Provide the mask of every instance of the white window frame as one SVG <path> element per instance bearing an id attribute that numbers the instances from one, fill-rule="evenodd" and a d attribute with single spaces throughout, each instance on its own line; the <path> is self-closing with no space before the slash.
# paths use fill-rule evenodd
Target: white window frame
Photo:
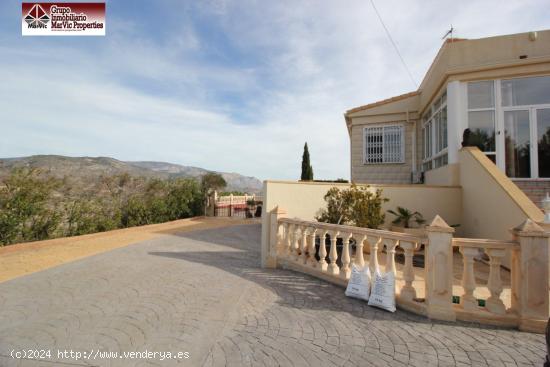
<path id="1" fill-rule="evenodd" d="M 448 136 L 448 119 L 447 96 L 445 97 L 445 101 L 441 102 L 443 95 L 446 95 L 446 88 L 438 97 L 434 99 L 426 110 L 425 114 L 421 117 L 422 125 L 423 148 L 422 165 L 422 170 L 426 171 L 438 168 L 444 166 L 434 167 L 435 160 L 443 156 L 448 154 L 449 141 Z M 435 116 L 445 108 L 447 108 L 447 146 L 439 151 L 437 145 L 439 141 L 437 125 Z M 425 131 L 430 124 L 430 146 L 427 147 L 426 135 Z M 439 99 L 440 105 L 436 110 L 435 105 Z M 429 162 L 430 164 L 430 168 L 426 170 L 425 168 Z M 429 152 L 425 150 L 429 147 Z M 449 164 L 447 158 L 447 162 L 445 165 Z"/>
<path id="2" fill-rule="evenodd" d="M 541 77 L 550 76 L 547 74 L 541 74 L 532 76 L 517 76 L 489 79 L 473 80 L 464 83 L 464 97 L 467 102 L 468 95 L 467 86 L 468 82 L 492 81 L 494 89 L 494 108 L 485 108 L 469 109 L 466 103 L 466 109 L 467 127 L 470 127 L 468 118 L 469 112 L 482 111 L 494 111 L 495 145 L 495 151 L 491 152 L 483 152 L 487 155 L 495 155 L 496 164 L 502 172 L 506 173 L 505 160 L 504 111 L 526 110 L 529 111 L 531 143 L 537 140 L 536 131 L 537 127 L 536 121 L 535 110 L 543 108 L 550 108 L 550 104 L 530 105 L 524 105 L 502 106 L 502 87 L 501 82 L 505 80 L 520 79 L 528 77 Z M 527 181 L 531 180 L 546 181 L 550 181 L 550 178 L 540 178 L 538 173 L 539 169 L 538 164 L 538 149 L 535 149 L 535 145 L 531 144 L 531 178 L 522 178 L 508 177 L 513 181 Z"/>
<path id="3" fill-rule="evenodd" d="M 388 124 L 382 124 L 370 125 L 363 127 L 363 165 L 373 165 L 396 164 L 405 164 L 405 137 L 406 131 L 404 123 L 390 123 Z M 384 130 L 386 128 L 394 128 L 399 127 L 401 131 L 400 142 L 400 161 L 390 162 L 384 161 L 385 157 L 384 150 L 384 141 L 385 137 Z M 367 159 L 367 143 L 366 138 L 368 129 L 373 129 L 376 128 L 382 128 L 382 162 L 369 162 Z"/>
<path id="4" fill-rule="evenodd" d="M 496 79 L 484 79 L 482 80 L 476 80 L 465 83 L 466 93 L 466 107 L 467 127 L 470 128 L 470 119 L 469 121 L 470 112 L 493 112 L 493 126 L 495 134 L 495 151 L 488 151 L 482 152 L 488 156 L 490 155 L 495 157 L 495 161 L 498 166 L 499 164 L 499 158 L 497 152 L 498 148 L 500 131 L 498 123 L 499 116 L 496 115 L 501 112 L 499 111 L 500 97 L 500 80 Z M 489 81 L 493 82 L 493 107 L 475 108 L 469 108 L 468 103 L 468 83 L 485 82 Z"/>

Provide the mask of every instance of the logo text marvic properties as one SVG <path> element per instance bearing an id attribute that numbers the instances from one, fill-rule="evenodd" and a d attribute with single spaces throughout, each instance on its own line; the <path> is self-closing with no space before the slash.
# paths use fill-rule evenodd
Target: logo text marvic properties
<path id="1" fill-rule="evenodd" d="M 105 3 L 22 3 L 22 35 L 26 36 L 39 35 L 37 36 L 52 35 L 78 35 L 105 36 Z"/>

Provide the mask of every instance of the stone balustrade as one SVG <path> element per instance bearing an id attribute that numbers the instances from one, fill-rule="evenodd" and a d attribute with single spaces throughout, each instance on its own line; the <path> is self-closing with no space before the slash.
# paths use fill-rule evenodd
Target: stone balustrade
<path id="1" fill-rule="evenodd" d="M 454 229 L 438 216 L 426 227 L 426 237 L 419 237 L 410 234 L 286 218 L 284 210 L 276 207 L 270 214 L 270 236 L 268 253 L 264 255 L 263 264 L 268 267 L 282 267 L 306 273 L 345 287 L 350 276 L 352 263 L 361 267 L 368 263 L 372 273 L 384 262 L 385 271 L 397 273 L 396 298 L 399 307 L 434 319 L 450 321 L 461 320 L 496 325 L 516 327 L 526 331 L 543 332 L 549 316 L 549 242 L 548 233 L 535 223 L 528 219 L 521 225 L 511 230 L 513 239 L 505 241 L 465 238 L 453 238 Z M 509 271 L 508 294 L 507 306 L 503 300 L 503 283 L 501 272 Z M 414 268 L 413 257 L 423 246 L 424 268 Z M 501 264 L 506 255 L 511 257 L 511 269 L 503 270 Z M 488 295 L 480 301 L 476 296 L 481 287 Z M 397 270 L 395 256 L 398 252 L 404 259 Z M 462 262 L 461 275 L 455 273 L 460 269 L 460 258 Z M 481 268 L 485 269 L 483 274 L 475 274 Z M 484 278 L 483 282 L 475 281 Z"/>
<path id="2" fill-rule="evenodd" d="M 232 195 L 221 196 L 217 196 L 216 194 L 215 201 L 218 204 L 246 204 L 249 200 L 253 200 L 257 202 L 262 202 L 263 200 L 263 196 L 254 194 L 252 195 L 234 195 L 230 194 Z"/>
<path id="3" fill-rule="evenodd" d="M 274 223 L 273 231 L 278 235 L 273 239 L 276 244 L 273 256 L 279 264 L 285 267 L 315 275 L 340 285 L 346 285 L 350 276 L 352 263 L 362 268 L 366 264 L 365 257 L 365 252 L 369 253 L 369 264 L 372 274 L 379 266 L 378 257 L 385 256 L 385 271 L 396 272 L 395 254 L 398 247 L 403 249 L 405 261 L 403 271 L 405 280 L 403 285 L 400 289 L 400 296 L 412 302 L 416 297 L 416 291 L 412 284 L 415 278 L 413 267 L 413 253 L 425 239 L 408 234 L 388 231 L 299 220 L 299 219 L 280 218 Z"/>

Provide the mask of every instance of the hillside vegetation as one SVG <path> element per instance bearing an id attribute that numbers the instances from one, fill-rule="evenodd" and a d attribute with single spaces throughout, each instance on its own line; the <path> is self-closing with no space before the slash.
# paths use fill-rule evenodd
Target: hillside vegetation
<path id="1" fill-rule="evenodd" d="M 195 177 L 182 175 L 183 166 L 170 165 L 170 171 L 159 163 L 152 162 L 131 164 L 108 158 L 73 158 L 53 156 L 40 156 L 31 158 L 1 160 L 0 177 L 0 246 L 16 243 L 92 233 L 148 224 L 152 224 L 203 215 L 206 193 L 215 186 L 219 189 L 228 186 L 222 175 L 194 168 L 195 174 L 200 171 L 201 175 Z M 152 165 L 157 171 L 152 171 Z"/>

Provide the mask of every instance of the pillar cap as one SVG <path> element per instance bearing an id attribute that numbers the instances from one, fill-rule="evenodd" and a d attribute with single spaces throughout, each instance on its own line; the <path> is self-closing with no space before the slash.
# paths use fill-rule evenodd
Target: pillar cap
<path id="1" fill-rule="evenodd" d="M 283 210 L 285 209 L 278 207 L 280 206 L 277 206 L 273 209 L 272 209 L 271 213 L 275 214 L 279 214 L 279 215 L 283 214 L 287 214 L 286 210 Z"/>
<path id="2" fill-rule="evenodd" d="M 525 221 L 511 230 L 513 234 L 524 236 L 528 236 L 547 237 L 549 236 L 544 229 L 531 219 L 527 218 Z"/>
<path id="3" fill-rule="evenodd" d="M 451 227 L 438 215 L 436 215 L 430 224 L 430 225 L 426 226 L 426 231 L 431 232 L 435 232 L 454 233 L 455 229 Z"/>

